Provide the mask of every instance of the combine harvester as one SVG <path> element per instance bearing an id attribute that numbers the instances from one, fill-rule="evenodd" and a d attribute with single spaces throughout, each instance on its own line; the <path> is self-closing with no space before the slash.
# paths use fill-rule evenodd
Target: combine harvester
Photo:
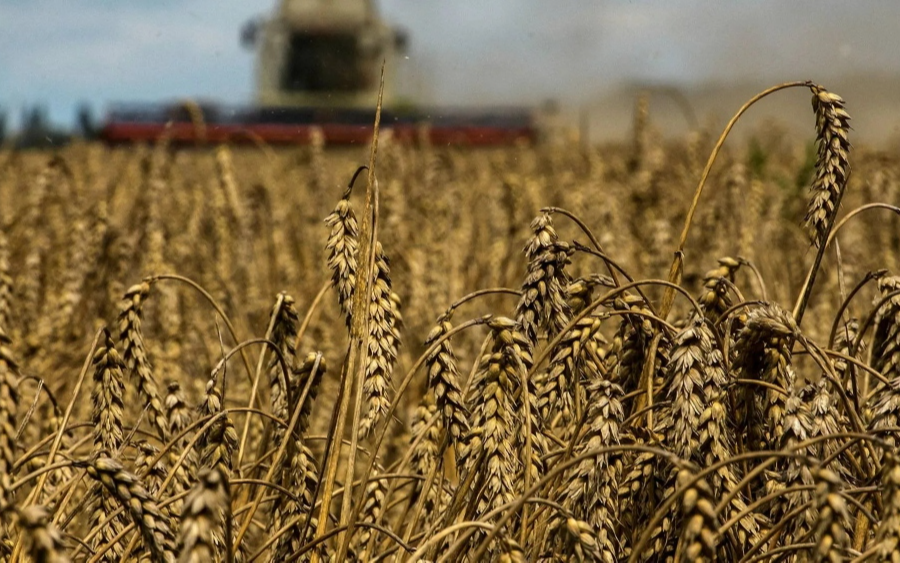
<path id="1" fill-rule="evenodd" d="M 476 110 L 408 107 L 399 103 L 394 91 L 394 60 L 406 50 L 406 35 L 384 23 L 371 0 L 282 0 L 273 18 L 248 24 L 241 35 L 243 43 L 257 50 L 256 106 L 244 107 L 188 102 L 159 105 L 121 105 L 113 107 L 107 114 L 99 134 L 108 144 L 153 142 L 167 131 L 172 143 L 231 143 L 261 141 L 270 144 L 309 144 L 314 130 L 319 130 L 328 144 L 363 144 L 369 142 L 372 133 L 373 109 L 378 95 L 382 62 L 386 70 L 381 128 L 393 130 L 393 137 L 402 142 L 428 141 L 433 144 L 496 145 L 536 141 L 538 128 L 535 111 L 525 108 L 497 108 Z"/>

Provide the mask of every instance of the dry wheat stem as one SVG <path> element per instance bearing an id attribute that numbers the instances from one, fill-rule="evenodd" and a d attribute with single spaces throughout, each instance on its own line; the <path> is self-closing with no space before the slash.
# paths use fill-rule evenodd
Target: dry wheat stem
<path id="1" fill-rule="evenodd" d="M 171 280 L 183 283 L 196 290 L 214 309 L 218 315 L 224 322 L 235 344 L 243 341 L 237 337 L 237 333 L 229 317 L 211 294 L 196 282 L 186 277 L 174 274 L 161 274 L 151 276 L 145 280 L 152 284 L 157 281 Z M 247 375 L 248 381 L 252 381 L 252 370 L 245 353 L 241 352 L 242 359 Z"/>
<path id="2" fill-rule="evenodd" d="M 91 361 L 99 343 L 104 329 L 97 330 L 97 332 L 73 391 L 73 395 L 67 407 L 58 431 L 48 454 L 45 465 L 50 466 L 53 462 L 62 440 L 64 432 L 70 418 L 82 385 L 86 376 Z M 40 478 L 35 488 L 28 496 L 28 500 L 33 502 L 39 500 L 41 492 L 46 481 L 47 475 L 45 472 Z"/>
<path id="3" fill-rule="evenodd" d="M 368 305 L 371 301 L 372 289 L 372 273 L 375 267 L 378 189 L 375 177 L 375 170 L 384 83 L 383 67 L 379 92 L 367 179 L 367 186 L 363 219 L 359 236 L 359 269 L 354 290 L 352 310 L 356 312 L 351 321 L 351 336 L 350 349 L 342 375 L 342 399 L 337 411 L 335 434 L 341 438 L 348 411 L 351 416 L 351 441 L 347 468 L 349 478 L 346 482 L 351 482 L 357 453 L 359 433 L 357 422 L 361 415 L 363 392 L 363 376 L 368 360 L 370 310 Z M 324 534 L 327 523 L 327 509 L 331 500 L 341 447 L 339 442 L 327 459 L 321 511 L 315 537 L 320 538 Z M 344 492 L 338 526 L 349 525 L 352 531 L 352 520 L 350 512 L 352 491 L 348 487 Z M 337 557 L 340 561 L 346 554 L 352 533 L 340 533 L 336 539 L 339 546 Z M 355 383 L 357 390 L 354 405 L 350 405 L 351 391 Z M 318 551 L 312 554 L 312 563 L 318 563 Z M 372 462 L 376 458 L 373 451 Z"/>
<path id="4" fill-rule="evenodd" d="M 694 214 L 698 206 L 700 197 L 713 165 L 729 133 L 741 116 L 754 104 L 761 99 L 777 91 L 794 87 L 811 87 L 812 83 L 808 81 L 800 81 L 781 84 L 765 90 L 754 96 L 743 105 L 731 119 L 726 126 L 713 149 L 703 171 L 686 217 L 684 226 L 679 240 L 679 244 L 675 252 L 675 257 L 670 270 L 669 281 L 675 284 L 680 283 L 683 269 L 684 257 L 684 249 Z M 666 319 L 674 301 L 674 294 L 671 290 L 667 290 L 660 308 L 660 317 Z"/>
<path id="5" fill-rule="evenodd" d="M 265 358 L 265 353 L 268 347 L 263 347 L 260 353 L 256 369 L 254 373 L 250 395 L 250 399 L 247 407 L 252 409 L 254 406 L 254 401 L 258 394 L 259 383 Z M 285 294 L 279 294 L 271 314 L 269 323 L 264 338 L 266 340 L 272 340 L 272 334 L 277 320 L 280 314 L 285 298 Z M 248 416 L 245 421 L 238 450 L 237 465 L 240 466 L 243 461 L 243 457 L 250 426 L 250 417 Z M 274 349 L 279 347 L 273 344 Z M 285 383 L 283 389 L 287 388 Z"/>
<path id="6" fill-rule="evenodd" d="M 848 308 L 850 303 L 855 295 L 869 282 L 875 280 L 879 280 L 887 274 L 886 268 L 881 270 L 869 271 L 866 274 L 854 287 L 843 300 L 835 316 L 829 335 L 827 346 L 830 349 L 834 347 L 835 339 L 839 325 L 842 319 L 844 311 Z"/>
<path id="7" fill-rule="evenodd" d="M 279 446 L 264 480 L 271 481 L 287 448 L 288 444 L 303 410 L 305 401 L 305 395 L 309 392 L 310 384 L 315 379 L 315 374 L 319 369 L 319 364 L 321 361 L 321 356 L 317 355 L 308 384 L 302 397 L 296 403 Z M 240 545 L 243 538 L 249 528 L 253 516 L 261 503 L 262 497 L 261 490 L 253 502 L 253 506 L 246 517 L 242 526 L 236 537 L 235 544 Z"/>
<path id="8" fill-rule="evenodd" d="M 385 416 L 386 420 L 390 421 L 401 398 L 418 370 L 425 362 L 428 355 L 433 354 L 444 341 L 469 328 L 487 323 L 492 318 L 488 315 L 481 318 L 467 321 L 456 326 L 443 335 L 426 350 L 409 369 L 397 388 L 394 400 Z M 379 451 L 387 434 L 388 426 L 384 424 L 370 452 L 368 464 L 362 474 L 364 480 L 368 480 L 374 467 Z M 362 490 L 352 505 L 354 507 L 350 522 L 351 527 L 358 519 L 358 513 L 361 508 Z"/>

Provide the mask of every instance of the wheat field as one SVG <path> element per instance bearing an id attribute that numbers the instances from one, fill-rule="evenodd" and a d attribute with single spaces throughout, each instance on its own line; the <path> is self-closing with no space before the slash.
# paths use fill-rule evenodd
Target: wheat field
<path id="1" fill-rule="evenodd" d="M 633 139 L 592 148 L 570 143 L 483 149 L 398 144 L 382 130 L 374 157 L 369 147 L 332 148 L 320 140 L 298 148 L 141 146 L 114 148 L 82 141 L 54 152 L 0 150 L 0 562 L 201 561 L 900 561 L 900 318 L 899 158 L 875 147 L 851 148 L 849 117 L 839 96 L 811 83 L 796 83 L 812 92 L 809 139 L 790 140 L 773 124 L 755 125 L 749 136 L 720 143 L 719 131 L 698 130 L 678 139 L 661 139 L 645 100 L 636 104 Z"/>

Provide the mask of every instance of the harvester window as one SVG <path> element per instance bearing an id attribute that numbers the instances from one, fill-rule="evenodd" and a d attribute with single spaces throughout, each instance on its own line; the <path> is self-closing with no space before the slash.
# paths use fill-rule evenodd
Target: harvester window
<path id="1" fill-rule="evenodd" d="M 288 58 L 284 70 L 282 87 L 288 91 L 353 91 L 364 87 L 362 74 L 359 70 L 357 44 L 356 39 L 353 35 L 293 34 L 290 39 Z"/>

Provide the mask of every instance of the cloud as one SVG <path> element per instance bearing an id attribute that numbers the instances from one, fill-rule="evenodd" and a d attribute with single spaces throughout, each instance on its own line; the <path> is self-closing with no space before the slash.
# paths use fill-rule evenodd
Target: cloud
<path id="1" fill-rule="evenodd" d="M 77 0 L 63 6 L 45 0 L 30 4 L 3 4 L 0 8 L 0 85 L 0 103 L 7 106 L 42 101 L 50 104 L 54 117 L 69 119 L 76 101 L 145 100 L 191 96 L 211 96 L 228 101 L 248 101 L 252 87 L 252 55 L 242 50 L 238 41 L 240 25 L 255 14 L 236 1 L 193 0 L 177 6 L 167 2 L 151 7 Z"/>

